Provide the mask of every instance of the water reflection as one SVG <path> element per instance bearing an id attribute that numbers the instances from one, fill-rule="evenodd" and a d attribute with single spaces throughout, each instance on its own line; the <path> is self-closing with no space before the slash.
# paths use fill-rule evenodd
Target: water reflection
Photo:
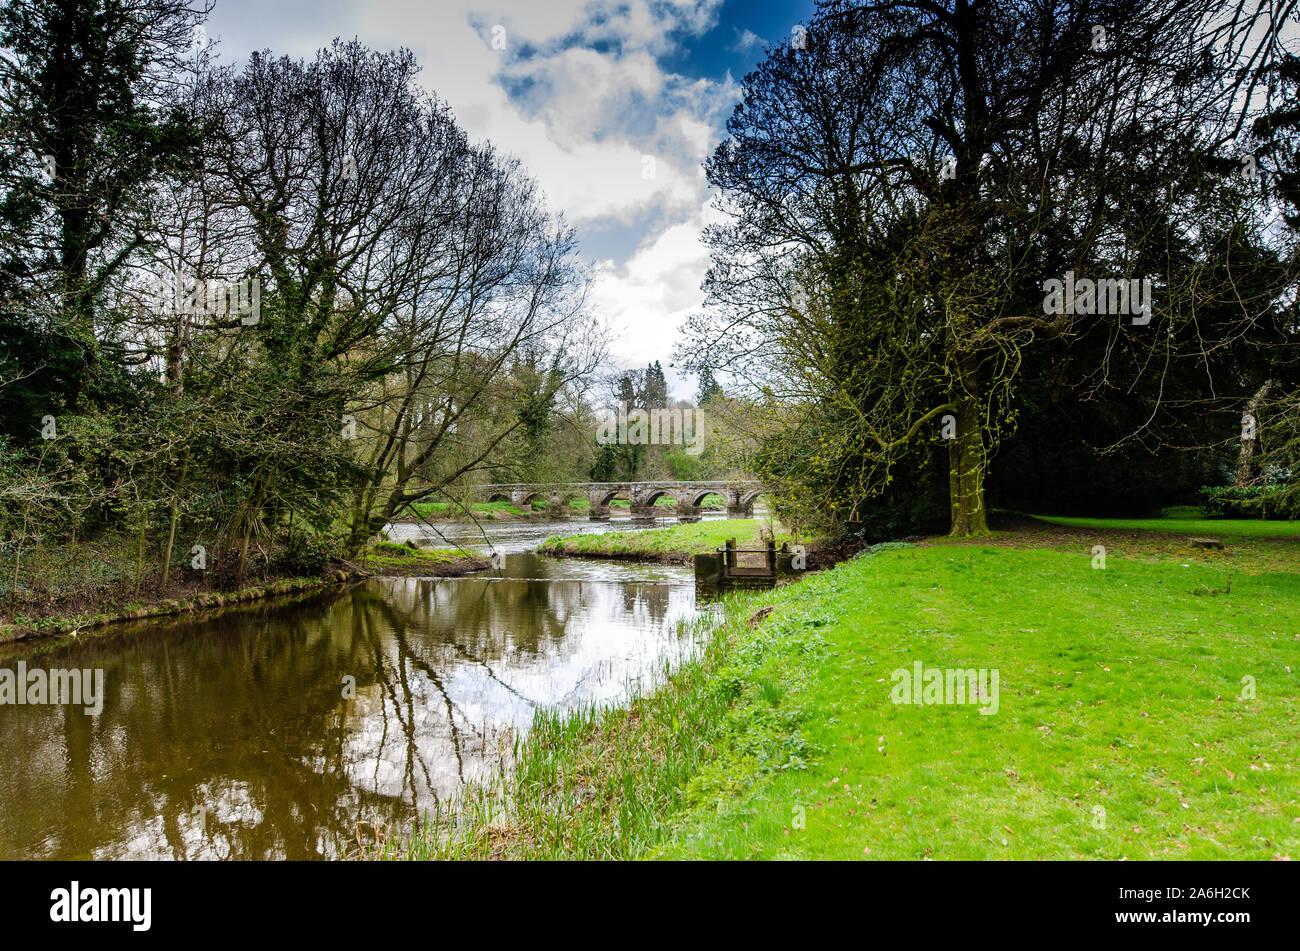
<path id="1" fill-rule="evenodd" d="M 106 696 L 100 717 L 86 716 L 80 707 L 3 706 L 0 715 L 0 857 L 306 858 L 337 855 L 353 841 L 357 821 L 405 826 L 434 802 L 454 796 L 462 784 L 497 772 L 503 751 L 539 708 L 570 709 L 590 702 L 617 701 L 693 647 L 678 625 L 697 611 L 690 571 L 674 567 L 558 561 L 520 553 L 508 556 L 502 571 L 459 579 L 386 579 L 370 581 L 343 594 L 181 623 L 135 627 L 26 658 L 29 667 L 104 667 Z"/>

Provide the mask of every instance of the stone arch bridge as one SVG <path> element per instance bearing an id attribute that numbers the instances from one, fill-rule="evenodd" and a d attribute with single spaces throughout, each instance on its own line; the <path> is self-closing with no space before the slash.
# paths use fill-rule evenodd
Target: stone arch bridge
<path id="1" fill-rule="evenodd" d="M 660 482 L 509 484 L 492 484 L 472 487 L 478 501 L 507 501 L 524 508 L 537 499 L 546 499 L 552 514 L 567 514 L 572 498 L 586 497 L 590 504 L 589 519 L 607 521 L 610 517 L 610 503 L 617 499 L 631 502 L 631 513 L 634 521 L 647 521 L 656 518 L 655 502 L 662 496 L 669 496 L 677 501 L 676 516 L 681 523 L 699 521 L 702 515 L 701 504 L 705 496 L 717 494 L 725 499 L 728 518 L 752 518 L 754 501 L 764 490 L 760 483 L 752 481 L 701 481 L 686 482 L 664 481 Z"/>

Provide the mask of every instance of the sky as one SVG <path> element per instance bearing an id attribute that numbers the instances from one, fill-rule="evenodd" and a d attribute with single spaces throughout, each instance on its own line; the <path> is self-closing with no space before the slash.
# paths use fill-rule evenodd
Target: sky
<path id="1" fill-rule="evenodd" d="M 669 368 L 678 327 L 701 306 L 708 255 L 700 239 L 702 228 L 717 216 L 701 165 L 723 136 L 726 122 L 740 96 L 740 80 L 763 58 L 765 45 L 782 42 L 812 14 L 813 0 L 778 0 L 762 3 L 727 0 L 503 0 L 259 0 L 218 0 L 205 28 L 222 60 L 244 62 L 254 49 L 306 58 L 337 36 L 380 49 L 409 47 L 422 65 L 423 85 L 449 103 L 467 134 L 519 157 L 546 193 L 549 204 L 577 229 L 582 257 L 595 267 L 590 306 L 610 330 L 612 363 L 620 368 L 642 368 L 655 359 L 662 363 L 674 398 L 694 399 L 697 382 Z"/>

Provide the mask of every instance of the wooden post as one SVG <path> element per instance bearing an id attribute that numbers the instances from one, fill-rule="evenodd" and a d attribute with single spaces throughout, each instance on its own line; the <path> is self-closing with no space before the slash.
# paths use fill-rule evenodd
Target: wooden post
<path id="1" fill-rule="evenodd" d="M 735 538 L 730 538 L 725 542 L 726 552 L 726 564 L 729 569 L 734 569 L 737 565 L 737 557 L 736 548 L 737 542 Z"/>

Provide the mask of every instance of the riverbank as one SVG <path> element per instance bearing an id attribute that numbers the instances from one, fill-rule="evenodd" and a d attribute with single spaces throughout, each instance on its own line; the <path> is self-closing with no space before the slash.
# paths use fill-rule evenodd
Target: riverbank
<path id="1" fill-rule="evenodd" d="M 155 585 L 136 586 L 127 582 L 34 605 L 25 605 L 0 614 L 0 643 L 63 635 L 101 628 L 113 624 L 146 619 L 160 619 L 318 589 L 342 586 L 372 575 L 394 576 L 455 577 L 486 569 L 491 563 L 485 558 L 455 550 L 415 548 L 388 542 L 379 542 L 364 549 L 355 562 L 334 561 L 318 575 L 265 577 L 231 590 L 218 588 L 215 577 L 177 572 L 161 591 Z"/>
<path id="2" fill-rule="evenodd" d="M 439 549 L 416 547 L 412 545 L 382 541 L 367 547 L 357 559 L 358 565 L 370 574 L 388 576 L 458 577 L 490 567 L 490 562 L 487 558 L 455 549 Z"/>
<path id="3" fill-rule="evenodd" d="M 1176 525 L 1092 522 L 1082 527 L 1021 520 L 986 541 L 878 546 L 832 569 L 773 590 L 728 595 L 721 624 L 702 651 L 653 692 L 622 708 L 538 717 L 499 796 L 471 799 L 461 828 L 427 827 L 412 842 L 388 843 L 394 857 L 1039 859 L 1296 858 L 1300 853 L 1300 572 L 1298 532 L 1262 538 L 1252 524 L 1213 523 L 1224 551 L 1193 549 Z M 903 692 L 918 664 L 925 670 L 984 672 L 964 702 L 942 690 Z"/>
<path id="4" fill-rule="evenodd" d="M 597 558 L 683 564 L 691 564 L 694 555 L 714 551 L 723 547 L 728 539 L 735 538 L 741 547 L 759 546 L 762 531 L 769 527 L 766 522 L 755 519 L 726 519 L 674 525 L 666 528 L 572 536 L 551 536 L 538 547 L 540 553 L 557 557 Z M 778 529 L 775 540 L 778 545 L 792 541 L 791 536 Z"/>
<path id="5" fill-rule="evenodd" d="M 339 569 L 322 576 L 272 579 L 230 591 L 191 588 L 195 593 L 182 596 L 140 595 L 129 596 L 124 593 L 118 600 L 104 602 L 95 608 L 78 612 L 52 613 L 38 618 L 16 613 L 0 619 L 0 644 L 83 632 L 131 621 L 163 618 L 200 612 L 280 596 L 345 585 L 365 576 Z"/>

